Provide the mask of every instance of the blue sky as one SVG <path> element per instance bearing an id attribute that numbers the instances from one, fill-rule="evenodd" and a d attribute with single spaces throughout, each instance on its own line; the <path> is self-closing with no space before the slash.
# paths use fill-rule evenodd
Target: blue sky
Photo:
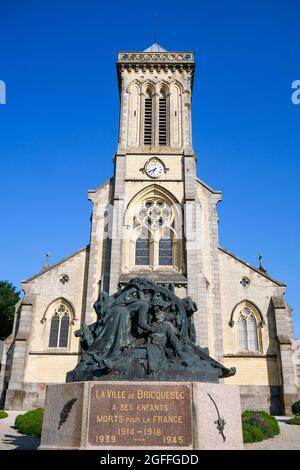
<path id="1" fill-rule="evenodd" d="M 147 2 L 143 0 L 103 2 L 99 0 L 52 0 L 34 1 L 0 0 L 0 79 L 5 81 L 7 88 L 7 105 L 0 105 L 1 211 L 0 252 L 0 279 L 7 279 L 16 284 L 39 271 L 44 261 L 44 252 L 50 251 L 52 264 L 89 243 L 89 219 L 92 204 L 87 200 L 87 190 L 96 187 L 112 175 L 118 130 L 119 103 L 115 65 L 117 50 L 143 50 L 156 40 L 168 50 L 194 50 L 197 62 L 193 101 L 193 127 L 194 145 L 198 158 L 198 176 L 211 186 L 223 191 L 223 201 L 219 205 L 220 227 L 220 244 L 253 265 L 257 265 L 259 252 L 263 253 L 265 265 L 270 275 L 288 284 L 287 299 L 294 309 L 297 336 L 300 337 L 299 256 L 299 205 L 298 201 L 300 137 L 300 107 L 291 103 L 291 83 L 300 78 L 300 4 L 299 0 L 234 1 L 208 0 Z"/>

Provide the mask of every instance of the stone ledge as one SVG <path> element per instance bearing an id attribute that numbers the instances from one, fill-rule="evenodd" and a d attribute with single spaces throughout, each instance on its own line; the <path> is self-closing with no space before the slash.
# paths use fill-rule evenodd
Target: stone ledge
<path id="1" fill-rule="evenodd" d="M 57 351 L 58 350 L 54 351 L 31 351 L 30 350 L 29 355 L 56 355 L 54 356 L 60 355 L 79 356 L 82 354 L 79 352 L 61 351 Z"/>
<path id="2" fill-rule="evenodd" d="M 229 357 L 235 357 L 254 358 L 264 358 L 277 357 L 277 354 L 265 354 L 256 352 L 250 353 L 252 352 L 244 352 L 246 353 L 241 352 L 239 353 L 235 353 L 223 354 L 224 358 Z"/>
<path id="3" fill-rule="evenodd" d="M 187 278 L 183 275 L 178 273 L 170 272 L 141 271 L 137 271 L 139 272 L 125 274 L 121 274 L 119 282 L 121 285 L 126 284 L 132 279 L 139 277 L 144 277 L 153 280 L 158 283 L 172 283 L 176 285 L 182 285 L 187 286 Z"/>

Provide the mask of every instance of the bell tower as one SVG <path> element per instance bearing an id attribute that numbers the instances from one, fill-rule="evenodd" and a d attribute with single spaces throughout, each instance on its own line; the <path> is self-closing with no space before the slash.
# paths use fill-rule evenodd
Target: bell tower
<path id="1" fill-rule="evenodd" d="M 193 52 L 168 52 L 158 44 L 154 44 L 142 52 L 118 52 L 117 68 L 120 100 L 120 120 L 118 146 L 114 160 L 115 166 L 113 185 L 113 207 L 111 249 L 111 266 L 109 276 L 109 292 L 114 292 L 131 277 L 140 276 L 150 277 L 158 282 L 172 282 L 186 293 L 189 285 L 189 292 L 192 296 L 199 290 L 196 282 L 188 280 L 189 275 L 194 278 L 195 257 L 193 253 L 193 246 L 186 235 L 187 231 L 194 244 L 197 211 L 193 204 L 196 199 L 196 160 L 192 146 L 191 103 L 195 63 Z"/>
<path id="2" fill-rule="evenodd" d="M 207 291 L 209 283 L 204 272 L 211 271 L 210 253 L 215 253 L 218 245 L 216 204 L 221 196 L 201 184 L 196 176 L 196 158 L 192 143 L 191 104 L 195 64 L 193 52 L 168 52 L 156 43 L 142 52 L 118 52 L 117 68 L 120 102 L 119 138 L 114 161 L 114 176 L 110 183 L 109 226 L 105 233 L 109 240 L 100 249 L 99 232 L 100 222 L 96 217 L 92 228 L 91 251 L 96 253 L 102 251 L 105 262 L 90 276 L 93 280 L 98 279 L 102 289 L 112 294 L 134 277 L 146 277 L 163 284 L 172 283 L 180 297 L 191 296 L 197 303 L 200 311 L 207 312 Z M 208 344 L 208 317 L 199 315 L 196 325 L 199 340 L 203 346 Z M 100 196 L 90 195 L 94 203 Z M 93 294 L 91 290 L 88 301 L 90 306 Z"/>
<path id="3" fill-rule="evenodd" d="M 194 56 L 192 52 L 169 52 L 157 44 L 154 44 L 143 52 L 119 52 L 117 66 L 120 98 L 121 102 L 118 152 L 150 154 L 155 153 L 163 154 L 182 153 L 192 154 L 191 107 L 191 100 L 194 71 Z"/>

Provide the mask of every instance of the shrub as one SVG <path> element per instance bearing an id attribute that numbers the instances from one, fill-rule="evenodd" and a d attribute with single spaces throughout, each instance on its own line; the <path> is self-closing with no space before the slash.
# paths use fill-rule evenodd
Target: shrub
<path id="1" fill-rule="evenodd" d="M 8 415 L 4 410 L 0 410 L 0 419 L 2 419 L 8 417 Z"/>
<path id="2" fill-rule="evenodd" d="M 256 425 L 252 425 L 246 422 L 243 422 L 243 442 L 246 443 L 259 442 L 265 439 L 265 436 L 261 428 Z"/>
<path id="3" fill-rule="evenodd" d="M 32 410 L 22 415 L 17 415 L 15 422 L 15 427 L 21 434 L 25 434 L 36 437 L 41 437 L 44 410 L 41 408 L 37 408 L 39 409 Z"/>
<path id="4" fill-rule="evenodd" d="M 252 442 L 257 442 L 273 437 L 278 434 L 279 434 L 280 430 L 277 420 L 269 414 L 263 411 L 254 411 L 246 410 L 242 415 L 243 437 L 245 443 Z"/>
<path id="5" fill-rule="evenodd" d="M 296 416 L 292 418 L 287 421 L 288 424 L 295 425 L 300 425 L 300 417 L 298 416 Z"/>
<path id="6" fill-rule="evenodd" d="M 293 415 L 298 416 L 300 416 L 300 400 L 299 400 L 294 403 L 293 404 L 291 408 L 292 410 Z"/>
<path id="7" fill-rule="evenodd" d="M 266 422 L 272 434 L 271 438 L 272 437 L 279 434 L 280 432 L 280 428 L 278 422 L 275 417 L 272 416 L 268 413 L 264 411 L 259 411 L 258 413 L 261 418 Z"/>

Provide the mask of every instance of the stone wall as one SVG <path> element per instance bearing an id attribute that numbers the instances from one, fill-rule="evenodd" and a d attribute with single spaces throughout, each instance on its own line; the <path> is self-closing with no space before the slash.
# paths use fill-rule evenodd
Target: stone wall
<path id="1" fill-rule="evenodd" d="M 271 278 L 265 273 L 248 265 L 240 259 L 223 249 L 219 249 L 221 272 L 221 294 L 223 325 L 223 336 L 225 361 L 228 366 L 236 364 L 237 370 L 236 376 L 230 380 L 234 383 L 247 386 L 258 385 L 265 385 L 281 387 L 282 397 L 282 413 L 289 414 L 291 405 L 297 396 L 297 389 L 293 357 L 292 344 L 294 340 L 293 324 L 291 314 L 291 310 L 284 300 L 283 296 L 286 290 L 285 285 Z M 241 353 L 239 349 L 238 328 L 237 322 L 239 317 L 239 313 L 243 307 L 250 307 L 256 315 L 259 350 L 254 354 Z M 246 278 L 247 284 L 243 282 Z"/>
<path id="2" fill-rule="evenodd" d="M 43 401 L 43 394 L 45 383 L 57 381 L 64 383 L 66 372 L 75 366 L 78 360 L 79 350 L 79 340 L 74 335 L 74 331 L 78 329 L 84 317 L 86 294 L 86 279 L 89 249 L 85 248 L 22 284 L 25 294 L 18 307 L 15 318 L 14 329 L 9 350 L 11 358 L 6 368 L 6 374 L 7 378 L 4 385 L 6 398 L 5 404 L 7 409 L 25 409 L 35 404 L 39 400 Z M 54 313 L 54 306 L 61 303 L 67 305 L 71 314 L 69 331 L 68 348 L 49 348 L 49 340 L 51 320 Z"/>
<path id="3" fill-rule="evenodd" d="M 296 341 L 294 341 L 292 345 L 293 349 L 293 361 L 295 373 L 296 381 L 298 390 L 299 398 L 300 400 L 300 341 L 298 340 Z"/>
<path id="4" fill-rule="evenodd" d="M 283 408 L 282 399 L 282 390 L 280 386 L 268 385 L 239 385 L 240 392 L 241 402 L 242 411 L 249 410 L 263 410 L 273 415 L 278 416 L 282 415 Z"/>
<path id="5" fill-rule="evenodd" d="M 87 291 L 85 307 L 85 322 L 89 324 L 95 320 L 95 314 L 93 305 L 98 296 L 99 288 L 106 291 L 109 291 L 111 252 L 111 236 L 112 214 L 111 216 L 112 193 L 113 189 L 111 180 L 94 190 L 89 191 L 89 198 L 93 204 L 93 208 L 91 220 L 90 245 L 90 252 L 87 279 Z"/>

